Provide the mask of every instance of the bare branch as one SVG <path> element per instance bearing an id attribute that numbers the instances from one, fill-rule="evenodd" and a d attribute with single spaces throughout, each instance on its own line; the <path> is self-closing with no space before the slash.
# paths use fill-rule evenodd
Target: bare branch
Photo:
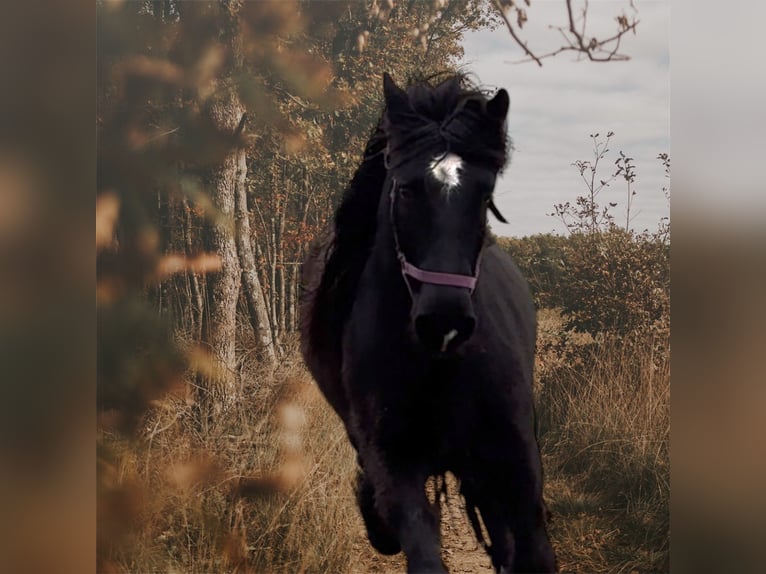
<path id="1" fill-rule="evenodd" d="M 627 60 L 629 56 L 619 55 L 617 53 L 622 36 L 630 31 L 634 31 L 639 21 L 634 19 L 631 23 L 624 15 L 616 18 L 620 27 L 616 34 L 604 40 L 597 40 L 594 36 L 588 44 L 585 40 L 585 33 L 588 9 L 588 3 L 586 0 L 582 16 L 583 21 L 581 30 L 578 31 L 575 24 L 574 13 L 571 0 L 567 0 L 567 7 L 569 23 L 569 33 L 575 38 L 576 42 L 577 50 L 587 55 L 591 61 L 608 61 Z M 616 46 L 603 57 L 599 57 L 595 54 L 605 51 L 603 47 L 612 42 L 616 42 Z"/>
<path id="2" fill-rule="evenodd" d="M 631 20 L 624 14 L 615 17 L 619 28 L 616 33 L 605 39 L 600 39 L 593 37 L 588 40 L 586 30 L 590 6 L 586 0 L 581 14 L 580 23 L 575 17 L 575 11 L 571 0 L 567 0 L 566 4 L 567 8 L 568 26 L 549 26 L 549 28 L 557 30 L 562 37 L 565 45 L 539 56 L 533 53 L 526 43 L 521 39 L 508 18 L 506 10 L 514 7 L 513 3 L 508 4 L 506 0 L 492 0 L 493 5 L 505 22 L 512 37 L 518 45 L 522 47 L 527 57 L 509 63 L 523 63 L 533 61 L 542 67 L 542 60 L 569 51 L 584 55 L 592 62 L 624 61 L 630 59 L 627 55 L 619 53 L 622 37 L 629 32 L 635 33 L 636 28 L 640 21 L 634 18 Z M 632 1 L 629 6 L 635 11 Z"/>
<path id="3" fill-rule="evenodd" d="M 526 44 L 520 39 L 509 20 L 504 9 L 499 0 L 492 0 L 492 2 L 495 7 L 504 21 L 512 37 L 531 59 L 535 61 L 539 66 L 543 66 L 539 58 L 533 54 Z"/>

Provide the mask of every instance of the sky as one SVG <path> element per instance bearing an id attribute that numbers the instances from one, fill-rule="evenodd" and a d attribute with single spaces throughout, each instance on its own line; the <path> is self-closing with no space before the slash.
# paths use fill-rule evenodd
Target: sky
<path id="1" fill-rule="evenodd" d="M 543 60 L 542 68 L 533 62 L 516 63 L 525 56 L 505 27 L 471 33 L 464 40 L 464 70 L 473 73 L 484 87 L 508 89 L 511 101 L 508 122 L 514 149 L 510 163 L 495 187 L 495 202 L 510 223 L 505 225 L 490 218 L 493 231 L 499 235 L 520 237 L 545 232 L 566 233 L 564 225 L 550 214 L 557 203 L 571 202 L 588 191 L 572 162 L 593 159 L 593 146 L 589 134 L 613 132 L 608 153 L 600 165 L 598 174 L 603 180 L 613 172 L 620 150 L 633 159 L 636 167 L 635 195 L 631 209 L 632 229 L 654 231 L 661 217 L 669 215 L 669 204 L 662 191 L 669 183 L 657 155 L 662 152 L 670 153 L 669 76 L 669 39 L 670 9 L 668 1 L 634 1 L 638 25 L 635 36 L 630 33 L 623 37 L 620 51 L 632 57 L 629 61 L 603 63 L 578 60 L 574 53 L 565 53 Z M 557 31 L 548 29 L 548 25 L 563 25 L 567 18 L 565 3 L 558 0 L 533 0 L 527 9 L 528 19 L 522 32 L 532 50 L 541 54 L 559 47 L 562 40 Z M 597 0 L 589 3 L 588 30 L 599 38 L 602 31 L 611 36 L 616 29 L 615 17 L 624 11 L 630 17 L 633 13 L 629 1 Z M 613 212 L 618 222 L 624 224 L 627 189 L 623 179 L 616 179 L 599 194 L 598 203 L 618 202 Z"/>

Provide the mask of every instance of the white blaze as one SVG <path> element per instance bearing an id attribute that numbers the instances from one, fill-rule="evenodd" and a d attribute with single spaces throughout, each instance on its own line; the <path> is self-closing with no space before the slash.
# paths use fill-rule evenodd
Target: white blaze
<path id="1" fill-rule="evenodd" d="M 434 158 L 429 165 L 431 173 L 436 180 L 443 183 L 447 192 L 458 186 L 460 182 L 460 171 L 462 170 L 463 162 L 461 158 L 457 155 L 449 152 L 446 156 Z"/>
<path id="2" fill-rule="evenodd" d="M 446 352 L 447 347 L 450 341 L 455 338 L 458 334 L 457 330 L 453 329 L 452 329 L 444 336 L 442 345 L 441 350 L 441 352 Z"/>

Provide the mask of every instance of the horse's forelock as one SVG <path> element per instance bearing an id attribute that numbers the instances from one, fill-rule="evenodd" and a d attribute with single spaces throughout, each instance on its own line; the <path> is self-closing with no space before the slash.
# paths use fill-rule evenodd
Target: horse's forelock
<path id="1" fill-rule="evenodd" d="M 486 113 L 487 98 L 463 75 L 454 75 L 433 86 L 427 81 L 411 85 L 407 90 L 410 106 L 405 112 L 398 110 L 384 113 L 381 125 L 388 139 L 389 163 L 399 165 L 408 161 L 449 151 L 456 153 L 470 162 L 485 165 L 497 171 L 502 170 L 506 163 L 509 141 L 505 133 L 505 122 L 499 122 Z"/>

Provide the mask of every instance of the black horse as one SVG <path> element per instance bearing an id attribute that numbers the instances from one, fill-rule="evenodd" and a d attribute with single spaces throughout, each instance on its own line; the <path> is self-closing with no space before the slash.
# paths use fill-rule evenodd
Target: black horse
<path id="1" fill-rule="evenodd" d="M 536 326 L 535 312 L 526 282 L 511 258 L 490 241 L 487 231 L 487 210 L 502 219 L 491 200 L 496 177 L 507 161 L 509 141 L 506 135 L 507 92 L 501 89 L 489 100 L 459 75 L 432 86 L 426 81 L 401 90 L 386 73 L 384 77 L 385 111 L 367 145 L 363 160 L 337 209 L 332 237 L 313 251 L 304 268 L 305 292 L 301 308 L 302 353 L 320 388 L 343 421 L 359 459 L 358 500 L 371 544 L 384 555 L 405 551 L 409 572 L 447 572 L 440 556 L 438 509 L 429 503 L 424 487 L 428 478 L 451 472 L 458 478 L 476 536 L 484 542 L 497 572 L 553 572 L 557 565 L 546 531 L 547 512 L 542 497 L 542 468 L 534 428 L 532 384 Z M 485 524 L 490 541 L 483 541 L 476 510 Z"/>

